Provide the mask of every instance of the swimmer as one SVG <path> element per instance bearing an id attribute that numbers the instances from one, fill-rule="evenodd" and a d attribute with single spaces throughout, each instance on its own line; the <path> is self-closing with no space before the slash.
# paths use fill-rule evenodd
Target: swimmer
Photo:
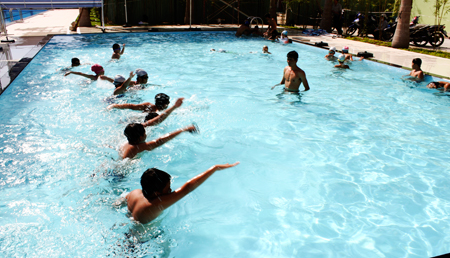
<path id="1" fill-rule="evenodd" d="M 215 165 L 204 172 L 194 177 L 185 183 L 183 186 L 172 192 L 171 187 L 171 176 L 165 172 L 155 168 L 151 168 L 145 171 L 142 176 L 140 182 L 142 189 L 135 189 L 125 196 L 128 209 L 134 219 L 135 220 L 143 224 L 148 223 L 157 218 L 163 211 L 171 206 L 194 190 L 209 178 L 213 174 L 217 171 L 233 167 L 239 164 L 239 162 L 232 164 Z"/>
<path id="2" fill-rule="evenodd" d="M 227 51 L 222 49 L 214 50 L 216 49 L 212 49 L 209 51 L 214 52 L 226 53 Z"/>
<path id="3" fill-rule="evenodd" d="M 160 93 L 155 96 L 155 104 L 148 102 L 143 103 L 139 104 L 113 104 L 107 107 L 107 109 L 126 109 L 137 110 L 145 112 L 152 112 L 161 111 L 166 109 L 170 103 L 170 97 L 164 93 Z"/>
<path id="4" fill-rule="evenodd" d="M 113 54 L 111 58 L 114 59 L 120 59 L 121 55 L 123 55 L 125 48 L 125 44 L 122 45 L 122 49 L 121 49 L 119 44 L 115 43 L 117 44 L 113 44 L 112 49 L 113 47 Z"/>
<path id="5" fill-rule="evenodd" d="M 288 43 L 292 43 L 292 40 L 288 38 L 288 33 L 285 29 L 281 34 L 281 37 L 279 39 L 282 43 L 286 44 Z"/>
<path id="6" fill-rule="evenodd" d="M 338 68 L 349 69 L 349 66 L 345 64 L 344 65 L 345 59 L 345 55 L 343 54 L 341 54 L 338 59 L 339 64 L 335 65 L 334 67 Z"/>
<path id="7" fill-rule="evenodd" d="M 330 61 L 334 61 L 338 59 L 337 58 L 335 55 L 336 51 L 336 48 L 335 47 L 331 47 L 328 52 L 328 54 L 324 57 Z"/>
<path id="8" fill-rule="evenodd" d="M 421 69 L 422 60 L 420 58 L 416 58 L 412 60 L 412 65 L 411 63 L 412 69 L 412 70 L 409 75 L 410 76 L 412 77 L 411 80 L 418 81 L 422 81 L 424 78 L 424 74 L 422 70 Z"/>
<path id="9" fill-rule="evenodd" d="M 450 91 L 450 82 L 440 81 L 434 81 L 436 82 L 432 82 L 427 85 L 427 88 L 432 88 L 439 89 L 443 88 L 443 92 Z"/>
<path id="10" fill-rule="evenodd" d="M 303 83 L 305 90 L 303 91 L 308 91 L 310 88 L 306 76 L 305 72 L 297 66 L 298 54 L 296 51 L 292 51 L 287 54 L 287 61 L 288 65 L 284 68 L 282 81 L 279 84 L 275 85 L 271 88 L 272 90 L 277 86 L 285 84 L 285 91 L 290 92 L 298 92 L 301 83 Z"/>
<path id="11" fill-rule="evenodd" d="M 95 65 L 91 66 L 91 71 L 92 71 L 97 75 L 93 75 L 85 74 L 84 73 L 71 71 L 66 73 L 64 76 L 68 76 L 69 74 L 73 74 L 82 76 L 88 78 L 92 80 L 96 80 L 102 75 L 104 75 L 104 70 L 102 66 L 98 64 L 93 64 Z"/>
<path id="12" fill-rule="evenodd" d="M 180 134 L 184 132 L 197 133 L 198 129 L 196 126 L 192 125 L 189 126 L 170 133 L 155 140 L 145 142 L 147 136 L 144 125 L 139 123 L 131 123 L 133 124 L 128 124 L 124 131 L 124 135 L 127 137 L 128 142 L 121 147 L 121 151 L 120 156 L 125 159 L 126 158 L 133 158 L 138 154 L 144 151 L 150 151 L 160 146 L 174 138 Z"/>
<path id="13" fill-rule="evenodd" d="M 342 52 L 345 56 L 345 60 L 354 61 L 352 56 L 353 55 L 349 54 L 349 47 L 345 46 L 344 46 L 342 50 Z"/>
<path id="14" fill-rule="evenodd" d="M 142 69 L 137 69 L 136 68 L 135 73 L 137 77 L 136 81 L 130 81 L 130 82 L 129 86 L 133 86 L 142 84 L 146 84 L 148 80 L 148 75 L 146 71 Z M 106 76 L 102 75 L 101 77 L 100 75 L 100 79 L 106 80 L 112 83 L 117 87 L 116 82 L 116 80 Z"/>
<path id="15" fill-rule="evenodd" d="M 131 80 L 135 75 L 133 71 L 131 71 L 128 79 L 127 80 L 123 80 L 125 79 L 124 77 L 120 75 L 116 75 L 116 76 L 113 83 L 114 83 L 115 87 L 116 87 L 113 93 L 113 95 L 117 95 L 122 94 L 127 90 L 130 85 Z"/>
<path id="16" fill-rule="evenodd" d="M 268 50 L 268 46 L 266 45 L 264 45 L 262 49 L 262 53 L 267 54 L 271 54 Z"/>
<path id="17" fill-rule="evenodd" d="M 77 58 L 72 58 L 71 61 L 71 67 L 75 67 L 80 66 L 80 60 Z"/>

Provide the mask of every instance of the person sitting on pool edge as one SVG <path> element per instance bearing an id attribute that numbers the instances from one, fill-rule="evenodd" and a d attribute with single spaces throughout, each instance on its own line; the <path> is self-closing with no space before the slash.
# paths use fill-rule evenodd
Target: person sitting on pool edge
<path id="1" fill-rule="evenodd" d="M 277 86 L 285 84 L 285 91 L 290 92 L 298 92 L 301 83 L 303 83 L 305 90 L 303 91 L 308 91 L 310 88 L 306 76 L 305 72 L 297 66 L 298 54 L 296 51 L 292 51 L 287 54 L 287 61 L 288 65 L 284 68 L 282 81 L 278 84 L 273 86 L 271 89 L 273 89 Z"/>
<path id="2" fill-rule="evenodd" d="M 330 61 L 334 61 L 338 58 L 335 56 L 336 50 L 336 48 L 335 47 L 331 47 L 328 52 L 328 54 L 324 57 L 328 60 Z"/>
<path id="3" fill-rule="evenodd" d="M 344 63 L 346 59 L 345 55 L 343 54 L 341 54 L 338 59 L 339 64 L 335 65 L 334 67 L 338 68 L 349 69 L 349 66 L 345 64 Z"/>
<path id="4" fill-rule="evenodd" d="M 440 81 L 434 81 L 436 82 L 432 82 L 427 85 L 427 88 L 432 88 L 439 89 L 443 88 L 443 92 L 450 91 L 450 82 Z"/>
<path id="5" fill-rule="evenodd" d="M 102 66 L 98 64 L 95 64 L 91 66 L 91 71 L 95 72 L 95 75 L 91 75 L 79 72 L 71 71 L 66 73 L 64 76 L 68 76 L 69 74 L 73 74 L 82 76 L 88 78 L 92 80 L 96 80 L 102 75 L 104 75 L 104 70 Z"/>
<path id="6" fill-rule="evenodd" d="M 170 97 L 164 93 L 160 93 L 155 96 L 155 104 L 148 102 L 137 104 L 113 104 L 107 107 L 107 109 L 111 109 L 115 108 L 119 109 L 123 109 L 140 110 L 144 112 L 152 112 L 161 111 L 166 109 L 170 103 Z"/>
<path id="7" fill-rule="evenodd" d="M 421 69 L 422 60 L 420 58 L 416 58 L 412 60 L 412 70 L 409 75 L 413 78 L 410 79 L 417 81 L 422 81 L 424 78 L 424 74 L 422 70 Z"/>
<path id="8" fill-rule="evenodd" d="M 141 177 L 140 182 L 142 189 L 135 189 L 126 195 L 127 208 L 135 220 L 143 224 L 148 223 L 155 219 L 166 209 L 194 190 L 204 182 L 217 171 L 233 167 L 239 164 L 239 162 L 232 164 L 215 165 L 204 172 L 194 177 L 185 183 L 183 186 L 172 192 L 171 187 L 171 176 L 167 173 L 161 170 L 154 168 L 147 169 Z"/>
<path id="9" fill-rule="evenodd" d="M 125 48 L 125 44 L 122 45 L 122 49 L 121 49 L 119 44 L 115 43 L 117 44 L 113 44 L 112 49 L 113 47 L 113 54 L 111 58 L 114 59 L 120 59 L 121 55 L 123 55 Z"/>

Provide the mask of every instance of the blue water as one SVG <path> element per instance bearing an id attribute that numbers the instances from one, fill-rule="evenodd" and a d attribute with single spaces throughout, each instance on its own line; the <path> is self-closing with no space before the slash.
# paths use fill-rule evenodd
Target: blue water
<path id="1" fill-rule="evenodd" d="M 450 252 L 449 238 L 450 232 L 449 95 L 401 79 L 408 71 L 367 61 L 353 61 L 350 70 L 336 70 L 334 63 L 324 60 L 325 50 L 298 44 L 284 45 L 257 39 L 237 39 L 229 33 L 158 33 L 55 36 L 0 97 L 0 194 L 0 257 L 65 257 L 340 257 L 431 257 Z M 82 63 L 98 63 L 104 66 L 107 76 L 125 75 L 139 67 L 149 72 L 149 84 L 145 89 L 129 91 L 118 103 L 152 102 L 157 93 L 163 92 L 171 96 L 172 104 L 179 97 L 185 97 L 185 103 L 160 125 L 146 130 L 149 140 L 194 122 L 199 125 L 200 135 L 183 134 L 154 151 L 143 154 L 132 160 L 119 160 L 118 149 L 126 140 L 122 132 L 128 122 L 142 121 L 145 114 L 128 110 L 107 110 L 107 100 L 115 86 L 105 81 L 92 82 L 76 75 L 63 76 L 62 68 L 69 66 L 71 57 L 78 57 Z M 173 175 L 172 190 L 212 165 L 241 161 L 237 167 L 217 172 L 195 191 L 167 210 L 154 222 L 142 226 L 127 217 L 127 207 L 118 208 L 111 205 L 123 194 L 139 187 L 140 176 L 147 168 L 157 167 Z M 286 53 L 295 49 L 300 55 L 298 65 L 305 70 L 311 90 L 300 95 L 283 94 L 281 88 L 270 90 L 271 86 L 281 81 L 282 71 L 286 64 Z M 110 61 L 112 43 L 126 43 L 125 55 L 118 61 Z M 263 45 L 268 45 L 272 55 L 258 54 Z M 84 65 L 73 70 L 90 73 L 90 65 Z M 210 52 L 211 48 L 224 49 L 229 53 Z"/>
<path id="2" fill-rule="evenodd" d="M 5 23 L 8 24 L 21 19 L 20 14 L 18 9 L 13 9 L 11 13 L 8 8 L 8 10 L 3 9 L 3 14 L 5 21 Z M 23 9 L 22 12 L 22 17 L 23 19 L 26 18 L 36 15 L 43 12 L 48 11 L 46 10 L 31 10 Z M 13 18 L 11 21 L 11 17 Z"/>

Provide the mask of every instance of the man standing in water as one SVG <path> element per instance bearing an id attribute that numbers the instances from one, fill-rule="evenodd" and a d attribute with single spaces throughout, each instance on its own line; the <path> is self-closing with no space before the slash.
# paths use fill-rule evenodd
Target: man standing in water
<path id="1" fill-rule="evenodd" d="M 285 91 L 290 92 L 299 92 L 299 88 L 301 83 L 303 83 L 305 90 L 303 91 L 308 91 L 310 88 L 304 71 L 297 66 L 298 54 L 296 51 L 292 51 L 287 54 L 287 61 L 288 65 L 284 69 L 282 81 L 278 84 L 270 88 L 273 89 L 277 86 L 285 84 Z"/>

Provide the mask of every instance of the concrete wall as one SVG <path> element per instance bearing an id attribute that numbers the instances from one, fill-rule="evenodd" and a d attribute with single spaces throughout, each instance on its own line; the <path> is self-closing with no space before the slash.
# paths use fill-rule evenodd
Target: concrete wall
<path id="1" fill-rule="evenodd" d="M 413 0 L 413 5 L 411 13 L 411 17 L 410 20 L 415 16 L 420 16 L 419 21 L 420 24 L 429 24 L 433 25 L 435 24 L 435 20 L 434 11 L 435 0 L 428 0 L 428 2 L 425 2 L 425 0 Z M 446 14 L 442 19 L 441 24 L 446 25 L 448 25 L 446 27 L 450 28 L 450 14 Z"/>

